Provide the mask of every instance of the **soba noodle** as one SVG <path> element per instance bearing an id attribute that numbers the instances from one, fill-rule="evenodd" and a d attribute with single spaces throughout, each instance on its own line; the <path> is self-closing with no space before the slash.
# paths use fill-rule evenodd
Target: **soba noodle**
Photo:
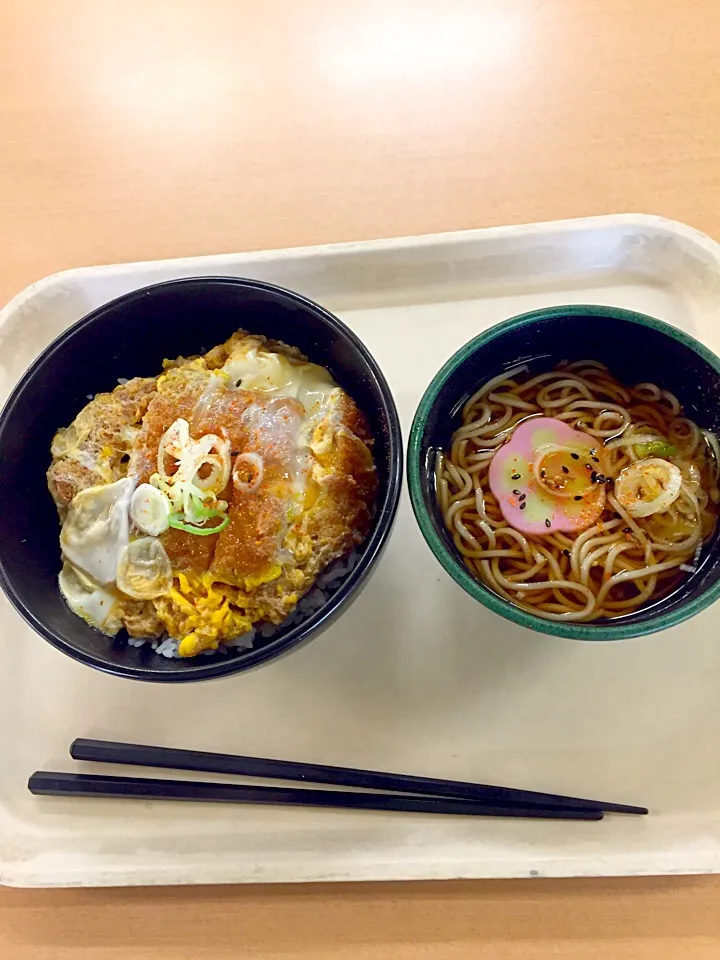
<path id="1" fill-rule="evenodd" d="M 437 458 L 436 491 L 446 525 L 468 569 L 494 592 L 531 613 L 548 620 L 583 621 L 624 616 L 673 591 L 681 578 L 695 569 L 703 543 L 712 535 L 717 521 L 718 481 L 717 440 L 684 415 L 676 396 L 651 383 L 640 383 L 631 388 L 621 385 L 600 362 L 587 360 L 559 365 L 555 370 L 532 376 L 523 364 L 486 382 L 462 408 L 462 426 L 453 434 L 450 450 Z M 530 536 L 507 523 L 487 480 L 491 461 L 519 424 L 535 416 L 553 417 L 596 439 L 604 448 L 607 481 L 605 506 L 598 520 L 579 533 L 552 531 L 543 536 Z M 648 445 L 660 450 L 682 472 L 680 493 L 667 509 L 645 517 L 631 516 L 618 500 L 614 484 L 623 469 L 647 456 Z"/>

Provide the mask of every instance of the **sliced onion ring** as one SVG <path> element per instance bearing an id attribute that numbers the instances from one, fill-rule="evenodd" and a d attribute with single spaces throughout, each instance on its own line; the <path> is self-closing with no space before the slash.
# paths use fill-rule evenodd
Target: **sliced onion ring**
<path id="1" fill-rule="evenodd" d="M 238 454 L 233 471 L 233 483 L 236 489 L 242 493 L 252 493 L 258 490 L 262 483 L 264 472 L 264 462 L 262 458 L 259 454 L 252 452 Z M 247 464 L 250 468 L 251 474 L 251 479 L 247 481 L 241 478 L 238 467 L 245 468 Z"/>
<path id="2" fill-rule="evenodd" d="M 170 560 L 161 542 L 153 537 L 146 537 L 131 542 L 124 549 L 119 558 L 116 584 L 122 592 L 136 599 L 152 599 L 167 593 L 171 589 L 173 580 Z"/>
<path id="3" fill-rule="evenodd" d="M 191 441 L 189 435 L 189 423 L 184 419 L 178 417 L 164 433 L 159 443 L 157 461 L 158 473 L 163 480 L 167 480 L 169 476 L 165 468 L 165 458 L 169 457 L 176 461 L 180 460 Z"/>
<path id="4" fill-rule="evenodd" d="M 201 490 L 219 493 L 226 487 L 229 481 L 231 470 L 230 441 L 226 438 L 222 438 L 214 434 L 207 434 L 197 441 L 191 441 L 183 454 L 179 469 L 180 479 L 188 481 Z M 203 467 L 209 467 L 209 472 L 207 476 L 202 478 L 199 474 Z"/>
<path id="5" fill-rule="evenodd" d="M 158 536 L 168 529 L 168 520 L 171 510 L 171 505 L 167 496 L 151 484 L 143 483 L 136 490 L 130 503 L 130 516 L 133 522 L 142 532 L 152 536 Z"/>
<path id="6" fill-rule="evenodd" d="M 208 455 L 193 461 L 194 472 L 189 476 L 191 484 L 202 491 L 202 493 L 219 491 L 224 488 L 223 480 L 224 474 L 224 465 L 221 459 L 212 455 Z M 199 474 L 204 467 L 208 470 L 206 476 L 202 477 Z"/>
<path id="7" fill-rule="evenodd" d="M 678 497 L 682 488 L 683 478 L 680 469 L 674 464 L 660 458 L 646 458 L 629 465 L 623 469 L 615 481 L 614 492 L 618 501 L 631 517 L 636 518 L 645 517 L 668 510 Z"/>

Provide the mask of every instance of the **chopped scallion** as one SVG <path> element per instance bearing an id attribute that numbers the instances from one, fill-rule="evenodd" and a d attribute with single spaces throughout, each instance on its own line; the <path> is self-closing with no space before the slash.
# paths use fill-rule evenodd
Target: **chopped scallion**
<path id="1" fill-rule="evenodd" d="M 229 516 L 225 515 L 223 521 L 216 526 L 208 528 L 203 528 L 186 523 L 182 514 L 172 513 L 168 520 L 169 526 L 194 535 L 205 536 L 219 533 L 227 527 L 230 521 Z"/>
<path id="2" fill-rule="evenodd" d="M 639 444 L 634 448 L 640 458 L 656 456 L 665 458 L 677 455 L 677 447 L 662 440 L 645 443 Z"/>

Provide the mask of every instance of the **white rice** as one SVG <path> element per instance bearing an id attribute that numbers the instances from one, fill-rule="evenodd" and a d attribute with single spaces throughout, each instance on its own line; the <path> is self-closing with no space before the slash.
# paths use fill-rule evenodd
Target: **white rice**
<path id="1" fill-rule="evenodd" d="M 202 655 L 228 654 L 235 650 L 248 649 L 252 648 L 256 635 L 265 640 L 287 631 L 320 610 L 337 590 L 359 561 L 359 553 L 354 550 L 347 558 L 340 558 L 329 565 L 319 576 L 314 587 L 301 599 L 288 617 L 280 624 L 262 622 L 247 632 L 231 640 L 222 642 L 216 650 L 204 650 Z M 170 659 L 179 657 L 178 650 L 179 640 L 169 637 L 157 639 L 128 638 L 128 645 L 134 648 L 139 648 L 149 643 L 155 653 Z"/>

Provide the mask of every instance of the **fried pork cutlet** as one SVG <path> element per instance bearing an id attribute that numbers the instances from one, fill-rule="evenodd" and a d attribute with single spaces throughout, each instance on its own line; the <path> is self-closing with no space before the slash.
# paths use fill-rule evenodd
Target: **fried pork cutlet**
<path id="1" fill-rule="evenodd" d="M 63 519 L 75 494 L 90 487 L 108 484 L 126 476 L 138 484 L 156 483 L 160 442 L 172 426 L 182 420 L 190 445 L 210 435 L 220 438 L 231 460 L 230 482 L 216 495 L 224 511 L 220 533 L 199 535 L 174 525 L 157 536 L 171 566 L 173 585 L 169 591 L 147 600 L 132 599 L 113 587 L 121 622 L 132 637 L 158 637 L 165 632 L 179 641 L 179 654 L 189 657 L 248 631 L 258 621 L 282 623 L 325 566 L 363 542 L 368 533 L 378 484 L 366 420 L 351 398 L 331 380 L 327 371 L 307 363 L 298 350 L 240 332 L 203 356 L 166 361 L 160 377 L 133 380 L 90 401 L 70 426 L 57 432 L 47 482 Z M 180 462 L 167 456 L 160 465 L 169 485 Z M 251 483 L 249 479 L 259 463 L 259 473 Z"/>
<path id="2" fill-rule="evenodd" d="M 128 462 L 135 445 L 148 405 L 156 389 L 157 378 L 134 378 L 111 392 L 99 394 L 85 406 L 71 424 L 57 432 L 51 446 L 52 462 L 47 474 L 49 490 L 63 518 L 73 497 L 80 491 L 95 485 L 112 482 L 126 475 Z"/>

